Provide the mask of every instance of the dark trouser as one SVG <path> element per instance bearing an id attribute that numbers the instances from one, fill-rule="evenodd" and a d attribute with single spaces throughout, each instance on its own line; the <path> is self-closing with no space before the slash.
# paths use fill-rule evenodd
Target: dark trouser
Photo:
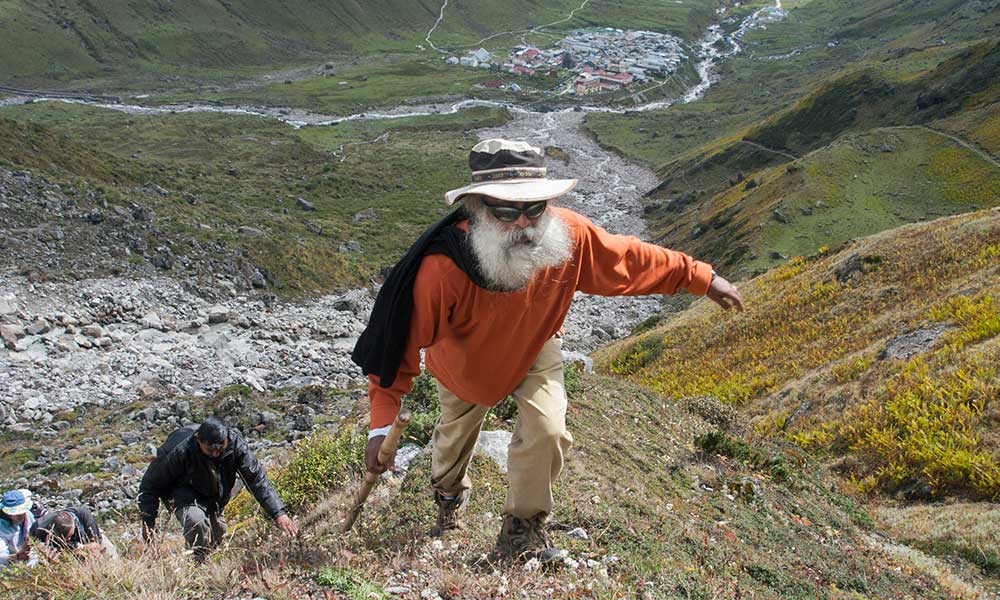
<path id="1" fill-rule="evenodd" d="M 188 548 L 193 550 L 196 560 L 203 560 L 211 550 L 219 545 L 226 530 L 226 523 L 223 515 L 212 512 L 197 503 L 176 507 L 175 516 L 182 527 L 184 537 Z"/>

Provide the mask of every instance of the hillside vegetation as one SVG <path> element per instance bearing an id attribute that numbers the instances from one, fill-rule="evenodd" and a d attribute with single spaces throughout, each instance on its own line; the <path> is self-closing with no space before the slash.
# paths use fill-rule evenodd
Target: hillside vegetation
<path id="1" fill-rule="evenodd" d="M 704 102 L 620 117 L 589 116 L 588 125 L 601 142 L 653 164 L 663 181 L 647 198 L 646 214 L 655 240 L 707 259 L 736 277 L 758 274 L 791 258 L 907 223 L 997 205 L 1000 172 L 998 120 L 1000 44 L 995 36 L 986 38 L 999 16 L 975 2 L 921 3 L 910 11 L 898 11 L 896 4 L 876 3 L 848 7 L 819 0 L 791 7 L 790 19 L 747 34 L 748 52 L 722 64 L 723 80 L 709 90 Z"/>
<path id="2" fill-rule="evenodd" d="M 476 143 L 470 129 L 501 124 L 510 118 L 506 110 L 482 108 L 456 114 L 409 118 L 391 121 L 346 123 L 333 127 L 294 129 L 280 122 L 255 117 L 213 114 L 131 115 L 77 105 L 39 103 L 0 108 L 0 168 L 29 169 L 63 187 L 61 194 L 72 196 L 73 213 L 63 224 L 68 240 L 59 260 L 42 260 L 33 252 L 11 253 L 11 265 L 18 269 L 38 270 L 52 278 L 67 276 L 62 270 L 78 262 L 74 276 L 127 268 L 146 275 L 157 272 L 150 262 L 167 247 L 179 266 L 169 271 L 180 277 L 234 275 L 232 267 L 215 264 L 222 254 L 241 257 L 263 273 L 269 287 L 282 296 L 315 295 L 334 288 L 362 285 L 400 257 L 411 240 L 444 212 L 440 193 L 463 184 L 463 158 L 455 150 Z M 33 233 L 50 226 L 51 216 L 29 203 L 11 208 L 10 225 Z M 139 207 L 149 211 L 149 221 L 137 221 L 129 216 Z M 108 249 L 106 241 L 125 232 L 130 238 Z M 106 219 L 97 224 L 85 221 L 95 209 Z M 392 223 L 401 235 L 385 237 L 385 223 Z M 435 160 L 438 168 L 424 169 L 427 160 Z"/>
<path id="3" fill-rule="evenodd" d="M 1000 279 L 1000 209 L 991 209 L 904 227 L 850 243 L 835 251 L 823 248 L 811 258 L 797 258 L 742 286 L 750 311 L 720 319 L 707 302 L 635 338 L 598 352 L 600 369 L 634 380 L 671 398 L 710 395 L 741 408 L 757 431 L 784 435 L 806 448 L 820 449 L 842 458 L 838 468 L 864 491 L 881 490 L 934 498 L 956 493 L 968 497 L 994 499 L 1000 495 L 1000 406 L 996 401 L 1000 388 L 1000 322 L 996 289 Z"/>
<path id="4" fill-rule="evenodd" d="M 559 598 L 714 598 L 747 596 L 765 598 L 973 598 L 976 589 L 950 576 L 949 567 L 931 562 L 919 567 L 874 536 L 869 515 L 840 493 L 829 476 L 779 446 L 761 441 L 751 447 L 739 440 L 736 414 L 709 397 L 677 403 L 631 385 L 572 371 L 566 380 L 571 399 L 568 423 L 576 441 L 559 488 L 552 528 L 555 542 L 569 551 L 569 559 L 558 570 L 483 563 L 481 557 L 490 551 L 501 521 L 497 515 L 506 490 L 505 476 L 491 459 L 477 455 L 469 472 L 475 484 L 465 528 L 436 541 L 425 536 L 435 513 L 428 487 L 429 454 L 419 453 L 402 479 L 382 481 L 351 534 L 336 533 L 358 474 L 363 438 L 351 430 L 351 417 L 337 434 L 319 433 L 301 442 L 286 464 L 270 472 L 283 498 L 302 520 L 303 543 L 294 545 L 277 538 L 245 492 L 226 510 L 233 536 L 205 567 L 196 568 L 178 552 L 174 538 L 146 550 L 135 541 L 126 544 L 126 560 L 64 562 L 0 580 L 5 597 L 131 597 L 139 590 L 148 597 L 212 598 L 235 593 L 278 598 L 413 598 L 439 595 L 444 598 L 554 597 Z M 489 428 L 512 426 L 501 406 Z"/>
<path id="5" fill-rule="evenodd" d="M 289 65 L 311 64 L 375 52 L 416 52 L 441 13 L 443 2 L 436 0 L 337 0 L 330 2 L 299 0 L 277 4 L 258 0 L 236 2 L 203 0 L 179 3 L 72 0 L 56 3 L 33 0 L 5 0 L 0 6 L 0 80 L 1 84 L 45 87 L 74 86 L 147 89 L 177 82 L 208 81 L 217 83 L 222 76 L 246 77 Z M 671 31 L 692 39 L 712 20 L 715 1 L 693 0 L 681 4 L 641 1 L 624 10 L 618 3 L 601 3 L 577 12 L 575 19 L 564 19 L 582 4 L 576 0 L 514 0 L 497 4 L 456 0 L 447 3 L 445 16 L 431 40 L 438 46 L 472 46 L 484 38 L 506 31 L 520 31 L 558 21 L 561 30 L 598 24 Z M 441 56 L 427 48 L 427 57 L 439 62 Z M 518 39 L 509 37 L 502 42 L 509 45 Z"/>
<path id="6" fill-rule="evenodd" d="M 750 273 L 760 273 L 793 257 L 813 254 L 822 246 L 837 246 L 853 239 L 911 223 L 1000 204 L 1000 168 L 987 156 L 938 131 L 922 127 L 890 127 L 841 136 L 834 143 L 810 153 L 798 160 L 766 169 L 714 196 L 689 207 L 668 204 L 653 212 L 661 224 L 661 239 L 675 241 L 694 255 L 711 257 L 719 267 L 740 277 Z M 743 145 L 752 153 L 754 147 Z"/>

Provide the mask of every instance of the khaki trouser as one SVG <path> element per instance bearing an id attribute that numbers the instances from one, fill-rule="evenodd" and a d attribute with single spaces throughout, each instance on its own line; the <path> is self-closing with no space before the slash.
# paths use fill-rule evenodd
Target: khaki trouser
<path id="1" fill-rule="evenodd" d="M 503 512 L 521 518 L 530 518 L 540 513 L 548 515 L 553 507 L 552 485 L 562 469 L 564 457 L 572 442 L 572 437 L 566 429 L 565 420 L 567 404 L 564 385 L 561 339 L 554 337 L 545 344 L 525 378 L 512 394 L 516 403 L 518 416 L 508 453 L 508 469 L 509 489 Z M 453 495 L 472 488 L 467 472 L 488 407 L 464 401 L 438 383 L 441 413 L 432 436 L 432 486 L 441 493 Z"/>
<path id="2" fill-rule="evenodd" d="M 188 505 L 177 507 L 175 511 L 175 516 L 182 526 L 183 535 L 186 541 L 187 548 L 193 549 L 196 558 L 203 559 L 211 549 L 219 545 L 227 527 L 223 514 L 216 514 L 208 511 L 203 507 L 196 503 Z"/>

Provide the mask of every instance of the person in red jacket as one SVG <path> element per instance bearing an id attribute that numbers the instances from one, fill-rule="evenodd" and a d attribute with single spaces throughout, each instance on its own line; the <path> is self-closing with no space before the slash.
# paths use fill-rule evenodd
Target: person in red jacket
<path id="1" fill-rule="evenodd" d="M 425 367 L 436 378 L 442 412 L 432 435 L 432 484 L 439 515 L 432 536 L 460 526 L 459 514 L 472 489 L 467 471 L 487 410 L 512 394 L 519 411 L 508 454 L 509 487 L 496 549 L 497 557 L 551 559 L 558 555 L 547 537 L 543 523 L 553 508 L 552 484 L 559 475 L 572 438 L 565 425 L 566 408 L 560 331 L 576 291 L 604 296 L 670 294 L 682 289 L 708 297 L 726 309 L 744 309 L 738 290 L 706 264 L 683 254 L 627 236 L 612 235 L 575 212 L 548 204 L 574 189 L 577 179 L 547 179 L 541 150 L 523 142 L 493 139 L 478 143 L 470 153 L 472 184 L 445 193 L 446 203 L 464 205 L 425 232 L 390 273 L 380 291 L 368 325 L 351 355 L 369 377 L 371 424 L 365 462 L 371 472 L 381 472 L 391 465 L 378 465 L 377 452 L 420 367 L 420 351 L 426 348 Z"/>

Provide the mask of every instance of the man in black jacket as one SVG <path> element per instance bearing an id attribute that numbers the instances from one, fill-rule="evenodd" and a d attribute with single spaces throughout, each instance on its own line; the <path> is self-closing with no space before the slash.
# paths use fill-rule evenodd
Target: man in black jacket
<path id="1" fill-rule="evenodd" d="M 216 418 L 209 418 L 199 426 L 191 425 L 171 433 L 144 475 L 139 488 L 138 503 L 144 539 L 149 539 L 154 529 L 160 501 L 172 507 L 176 518 L 181 523 L 187 547 L 193 550 L 197 560 L 203 560 L 211 549 L 219 544 L 227 527 L 222 512 L 229 500 L 238 474 L 263 509 L 289 537 L 299 533 L 296 524 L 284 511 L 284 506 L 260 464 L 240 436 Z"/>

